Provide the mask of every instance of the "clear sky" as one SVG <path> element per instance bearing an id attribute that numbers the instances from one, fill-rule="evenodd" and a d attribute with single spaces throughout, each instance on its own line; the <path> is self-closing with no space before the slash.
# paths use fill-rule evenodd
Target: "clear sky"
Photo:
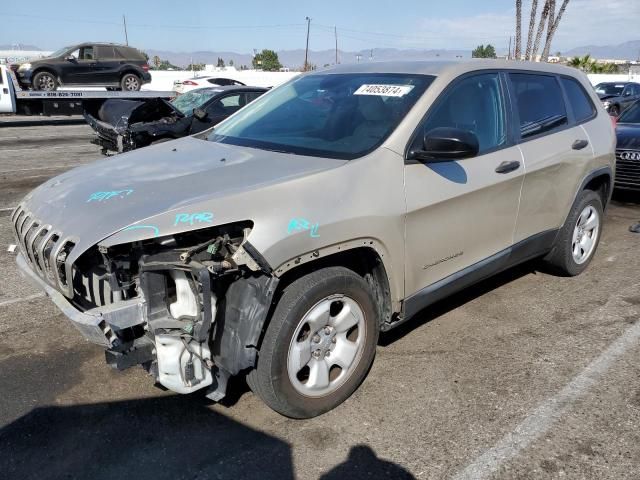
<path id="1" fill-rule="evenodd" d="M 142 49 L 181 51 L 213 50 L 248 53 L 255 48 L 287 49 L 304 48 L 306 31 L 305 16 L 311 17 L 310 49 L 315 50 L 334 48 L 333 26 L 337 25 L 340 49 L 357 50 L 382 47 L 470 49 L 481 43 L 493 43 L 499 51 L 506 51 L 510 35 L 514 34 L 515 0 L 367 0 L 284 0 L 268 2 L 257 0 L 230 1 L 194 0 L 185 1 L 81 0 L 34 0 L 19 2 L 7 0 L 0 9 L 0 44 L 30 44 L 48 50 L 83 41 L 104 41 L 123 42 L 122 14 L 126 15 L 130 44 Z M 555 40 L 553 51 L 588 45 L 618 44 L 628 40 L 640 40 L 640 0 L 570 0 Z M 526 38 L 530 0 L 524 0 L 523 34 Z"/>

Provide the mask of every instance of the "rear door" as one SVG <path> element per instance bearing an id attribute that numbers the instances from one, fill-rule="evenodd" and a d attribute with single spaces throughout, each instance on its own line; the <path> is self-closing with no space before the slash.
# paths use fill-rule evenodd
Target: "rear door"
<path id="1" fill-rule="evenodd" d="M 516 135 L 525 161 L 527 172 L 522 191 L 520 208 L 515 235 L 515 243 L 544 234 L 550 238 L 554 238 L 555 231 L 562 226 L 572 204 L 579 185 L 593 153 L 586 131 L 576 122 L 574 113 L 566 104 L 560 77 L 552 74 L 520 72 L 509 73 L 517 128 Z"/>
<path id="2" fill-rule="evenodd" d="M 512 245 L 524 172 L 521 155 L 510 137 L 508 125 L 510 116 L 503 74 L 494 71 L 470 74 L 454 82 L 431 107 L 410 148 L 419 148 L 424 134 L 438 127 L 453 127 L 471 131 L 478 137 L 480 148 L 479 156 L 462 160 L 436 163 L 409 161 L 405 167 L 405 183 L 407 208 L 406 227 L 406 293 L 409 298 L 416 293 L 418 306 L 427 289 L 441 280 L 455 279 L 454 274 L 463 270 L 467 273 L 476 268 L 484 270 L 484 261 L 497 254 L 496 263 L 487 261 L 488 269 L 499 263 L 503 253 Z M 503 165 L 510 165 L 510 169 L 502 169 Z"/>
<path id="3" fill-rule="evenodd" d="M 113 46 L 107 45 L 97 45 L 96 50 L 97 54 L 95 70 L 95 81 L 102 84 L 115 83 L 119 82 L 119 68 L 122 62 L 118 57 L 117 52 Z"/>

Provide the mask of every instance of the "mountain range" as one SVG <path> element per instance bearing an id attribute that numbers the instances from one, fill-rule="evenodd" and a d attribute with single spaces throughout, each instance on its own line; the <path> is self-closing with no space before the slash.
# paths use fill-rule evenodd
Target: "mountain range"
<path id="1" fill-rule="evenodd" d="M 343 63 L 354 63 L 358 61 L 410 60 L 425 60 L 465 58 L 470 58 L 471 50 L 454 49 L 450 50 L 440 49 L 412 49 L 374 48 L 360 51 L 338 51 L 338 62 Z M 222 58 L 227 65 L 231 59 L 237 67 L 244 65 L 251 67 L 252 54 L 223 51 L 205 51 L 179 52 L 151 49 L 143 49 L 151 57 L 157 56 L 175 65 L 184 67 L 191 63 L 217 64 L 217 58 Z M 589 54 L 595 58 L 636 60 L 640 59 L 640 40 L 626 42 L 616 45 L 587 45 L 561 52 L 563 56 L 573 57 Z M 303 49 L 293 50 L 281 50 L 277 52 L 282 65 L 294 69 L 303 67 L 305 53 Z M 335 50 L 309 50 L 309 62 L 319 67 L 335 63 Z M 30 45 L 20 45 L 18 49 L 37 51 L 38 47 Z M 0 50 L 15 51 L 15 45 L 0 45 Z M 507 52 L 497 52 L 503 55 Z"/>
<path id="2" fill-rule="evenodd" d="M 431 50 L 380 48 L 369 49 L 371 50 L 351 51 L 338 50 L 338 59 L 340 63 L 354 63 L 358 61 L 369 61 L 371 57 L 376 61 L 395 60 L 424 60 L 466 58 L 470 58 L 472 52 L 463 50 Z M 225 51 L 174 52 L 161 50 L 147 49 L 146 52 L 150 58 L 157 56 L 179 66 L 185 66 L 191 63 L 217 64 L 217 58 L 222 58 L 227 65 L 231 59 L 237 67 L 244 65 L 251 67 L 252 61 L 252 55 Z M 305 51 L 301 49 L 294 50 L 281 50 L 277 52 L 281 64 L 292 69 L 301 68 L 304 64 Z M 335 50 L 310 50 L 309 55 L 309 62 L 319 67 L 335 63 L 336 54 Z"/>

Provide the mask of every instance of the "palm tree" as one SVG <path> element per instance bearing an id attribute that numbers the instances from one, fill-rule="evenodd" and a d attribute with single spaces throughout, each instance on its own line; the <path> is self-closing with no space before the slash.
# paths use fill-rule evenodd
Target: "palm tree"
<path id="1" fill-rule="evenodd" d="M 542 36 L 543 33 L 546 26 L 548 15 L 549 17 L 550 6 L 551 0 L 546 0 L 542 11 L 539 24 L 531 54 L 531 60 L 535 61 Z"/>
<path id="2" fill-rule="evenodd" d="M 520 61 L 521 57 L 521 27 L 522 5 L 522 0 L 516 0 L 516 29 L 515 52 L 515 59 Z"/>
<path id="3" fill-rule="evenodd" d="M 550 19 L 546 42 L 542 55 L 542 60 L 545 61 L 548 59 L 552 41 L 561 19 L 567 7 L 569 0 L 563 0 L 563 2 L 557 16 L 553 22 Z"/>
<path id="4" fill-rule="evenodd" d="M 533 33 L 536 21 L 537 8 L 538 0 L 532 0 L 531 13 L 529 24 L 526 51 L 525 56 L 525 60 L 530 60 L 532 45 L 533 37 Z"/>
<path id="5" fill-rule="evenodd" d="M 591 65 L 595 61 L 591 59 L 590 54 L 586 54 L 585 56 L 581 57 L 573 57 L 568 63 L 568 65 L 586 71 L 590 70 Z"/>

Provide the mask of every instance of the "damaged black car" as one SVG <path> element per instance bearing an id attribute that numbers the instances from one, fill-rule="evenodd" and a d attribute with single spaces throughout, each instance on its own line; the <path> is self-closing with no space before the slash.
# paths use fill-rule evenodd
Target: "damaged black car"
<path id="1" fill-rule="evenodd" d="M 101 147 L 102 154 L 127 152 L 142 147 L 175 139 L 198 133 L 214 126 L 266 92 L 267 88 L 239 86 L 218 87 L 197 89 L 181 95 L 170 101 L 160 98 L 147 100 L 109 99 L 102 101 L 85 103 L 84 118 L 96 133 L 91 142 Z"/>

